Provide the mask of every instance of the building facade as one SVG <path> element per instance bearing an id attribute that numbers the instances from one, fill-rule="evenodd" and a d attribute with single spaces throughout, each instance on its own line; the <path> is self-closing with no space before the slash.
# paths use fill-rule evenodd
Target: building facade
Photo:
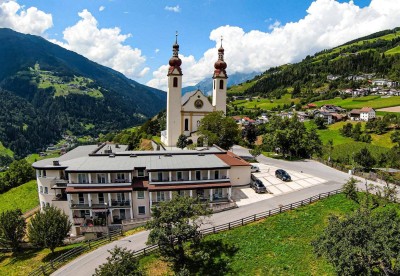
<path id="1" fill-rule="evenodd" d="M 151 217 L 151 207 L 161 202 L 170 200 L 173 196 L 182 195 L 195 197 L 213 204 L 220 204 L 231 201 L 232 187 L 250 184 L 250 166 L 247 162 L 230 152 L 214 147 L 199 150 L 159 151 L 126 151 L 126 146 L 107 144 L 97 145 L 81 146 L 56 159 L 47 159 L 35 162 L 33 166 L 36 170 L 37 181 L 41 208 L 50 205 L 56 206 L 68 214 L 73 225 L 73 234 L 77 235 L 88 230 L 92 226 L 111 224 L 120 224 L 126 221 L 133 221 Z"/>
<path id="2" fill-rule="evenodd" d="M 179 56 L 179 46 L 176 40 L 173 46 L 173 55 L 169 61 L 167 101 L 166 130 L 162 131 L 161 136 L 162 143 L 168 147 L 175 146 L 180 135 L 184 134 L 192 139 L 196 143 L 198 138 L 195 134 L 202 118 L 206 115 L 214 111 L 221 111 L 226 113 L 226 107 L 227 75 L 226 71 L 227 65 L 224 59 L 224 49 L 221 42 L 221 46 L 218 50 L 218 59 L 214 65 L 212 103 L 210 103 L 207 97 L 199 89 L 193 92 L 189 92 L 182 96 L 182 71 L 181 66 L 182 62 Z"/>

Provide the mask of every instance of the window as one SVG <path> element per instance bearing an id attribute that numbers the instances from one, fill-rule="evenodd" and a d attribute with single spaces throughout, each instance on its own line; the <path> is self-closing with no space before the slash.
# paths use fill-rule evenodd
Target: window
<path id="1" fill-rule="evenodd" d="M 43 177 L 46 177 L 46 170 L 43 170 Z"/>
<path id="2" fill-rule="evenodd" d="M 138 214 L 141 215 L 145 215 L 146 211 L 145 206 L 138 206 Z"/>
<path id="3" fill-rule="evenodd" d="M 219 171 L 217 170 L 215 170 L 214 175 L 214 179 L 219 179 Z"/>
<path id="4" fill-rule="evenodd" d="M 222 80 L 220 80 L 219 85 L 219 89 L 224 89 L 224 81 Z"/>
<path id="5" fill-rule="evenodd" d="M 120 202 L 124 202 L 125 200 L 125 194 L 123 193 L 117 193 L 117 201 Z"/>
<path id="6" fill-rule="evenodd" d="M 82 173 L 78 174 L 78 182 L 81 183 L 88 183 L 87 176 L 87 174 L 83 174 Z"/>
<path id="7" fill-rule="evenodd" d="M 125 209 L 120 209 L 120 219 L 122 220 L 126 219 L 126 216 Z"/>
<path id="8" fill-rule="evenodd" d="M 186 117 L 185 122 L 185 126 L 184 130 L 187 131 L 189 130 L 189 121 Z"/>
<path id="9" fill-rule="evenodd" d="M 103 174 L 97 174 L 97 182 L 100 183 L 105 184 L 106 182 L 106 174 L 102 173 Z"/>
<path id="10" fill-rule="evenodd" d="M 139 168 L 137 171 L 138 177 L 144 177 L 145 173 L 144 174 L 145 169 L 143 168 Z"/>
<path id="11" fill-rule="evenodd" d="M 183 180 L 183 176 L 181 171 L 178 171 L 177 174 L 177 179 L 178 181 L 182 181 Z"/>
<path id="12" fill-rule="evenodd" d="M 196 171 L 196 180 L 201 180 L 201 171 Z"/>
<path id="13" fill-rule="evenodd" d="M 47 194 L 48 194 L 48 187 L 44 187 L 44 193 Z"/>
<path id="14" fill-rule="evenodd" d="M 43 209 L 44 208 L 46 207 L 46 203 L 44 202 L 41 203 Z"/>
<path id="15" fill-rule="evenodd" d="M 78 200 L 79 204 L 84 204 L 84 197 L 83 193 L 79 193 L 78 196 Z"/>
<path id="16" fill-rule="evenodd" d="M 43 186 L 39 186 L 39 190 L 42 195 L 43 192 Z"/>
<path id="17" fill-rule="evenodd" d="M 116 182 L 123 182 L 125 179 L 125 174 L 123 173 L 117 173 L 117 179 L 118 181 Z"/>
<path id="18" fill-rule="evenodd" d="M 137 191 L 137 199 L 144 199 L 144 191 Z"/>
<path id="19" fill-rule="evenodd" d="M 104 193 L 98 193 L 98 196 L 99 204 L 104 204 Z"/>
<path id="20" fill-rule="evenodd" d="M 223 192 L 222 188 L 216 188 L 214 191 L 214 197 L 215 199 L 219 199 L 222 198 Z"/>
<path id="21" fill-rule="evenodd" d="M 46 207 L 49 207 L 50 205 L 51 204 L 47 202 L 46 205 Z"/>
<path id="22" fill-rule="evenodd" d="M 158 172 L 158 181 L 162 181 L 163 179 L 163 173 L 162 172 Z"/>
<path id="23" fill-rule="evenodd" d="M 173 87 L 178 87 L 178 79 L 179 78 L 175 77 L 173 79 Z"/>
<path id="24" fill-rule="evenodd" d="M 165 201 L 165 193 L 161 191 L 158 191 L 157 194 L 157 202 Z"/>

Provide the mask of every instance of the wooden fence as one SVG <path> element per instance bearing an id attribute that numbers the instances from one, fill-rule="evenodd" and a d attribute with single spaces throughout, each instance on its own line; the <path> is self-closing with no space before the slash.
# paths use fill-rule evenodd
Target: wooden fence
<path id="1" fill-rule="evenodd" d="M 267 218 L 274 215 L 301 207 L 342 192 L 343 190 L 339 189 L 330 192 L 322 193 L 312 197 L 276 208 L 249 216 L 220 225 L 199 230 L 203 236 L 229 230 L 238 227 L 243 226 L 256 221 Z M 106 243 L 110 240 L 107 238 L 97 239 L 102 241 L 97 244 L 97 240 L 73 249 L 51 261 L 50 263 L 37 269 L 28 275 L 48 275 L 69 260 L 85 251 L 89 250 L 95 246 L 97 247 Z M 134 252 L 134 257 L 145 255 L 158 249 L 158 245 L 154 244 Z M 123 232 L 114 232 L 113 237 L 119 236 Z"/>
<path id="2" fill-rule="evenodd" d="M 49 275 L 56 270 L 61 267 L 66 263 L 71 260 L 85 252 L 99 247 L 108 243 L 113 240 L 122 235 L 122 231 L 121 230 L 115 231 L 110 232 L 109 236 L 105 236 L 97 239 L 85 241 L 82 245 L 74 248 L 52 260 L 48 263 L 37 268 L 28 274 L 31 276 Z"/>

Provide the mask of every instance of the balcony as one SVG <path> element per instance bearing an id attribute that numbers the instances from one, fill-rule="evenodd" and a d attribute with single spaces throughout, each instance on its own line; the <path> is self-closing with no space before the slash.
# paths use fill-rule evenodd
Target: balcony
<path id="1" fill-rule="evenodd" d="M 131 205 L 131 204 L 130 200 L 120 201 L 112 200 L 111 203 L 111 207 L 119 208 L 126 207 L 130 207 Z"/>
<path id="2" fill-rule="evenodd" d="M 51 200 L 54 201 L 67 201 L 67 194 L 63 193 L 61 194 L 56 194 L 56 196 Z"/>
<path id="3" fill-rule="evenodd" d="M 205 178 L 203 178 L 199 180 L 193 179 L 192 180 L 186 179 L 177 179 L 179 180 L 174 179 L 170 181 L 169 179 L 165 179 L 161 180 L 157 179 L 151 179 L 150 183 L 153 184 L 168 184 L 168 185 L 172 184 L 191 183 L 207 183 L 211 182 L 215 183 L 224 182 L 230 181 L 229 177 L 223 176 L 222 177 L 217 179 L 209 178 L 211 179 Z"/>
<path id="4" fill-rule="evenodd" d="M 72 203 L 70 207 L 72 209 L 88 209 L 92 207 L 89 207 L 89 204 L 81 203 L 76 204 Z"/>

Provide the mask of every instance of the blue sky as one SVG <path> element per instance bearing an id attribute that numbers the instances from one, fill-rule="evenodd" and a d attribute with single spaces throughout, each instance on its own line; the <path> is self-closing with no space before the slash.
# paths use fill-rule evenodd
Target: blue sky
<path id="1" fill-rule="evenodd" d="M 10 27 L 21 32 L 37 34 L 100 63 L 113 68 L 140 82 L 161 88 L 165 88 L 166 65 L 171 54 L 171 46 L 174 41 L 175 31 L 179 32 L 180 55 L 182 59 L 186 85 L 193 84 L 212 74 L 213 63 L 217 58 L 217 48 L 219 37 L 223 34 L 229 73 L 257 71 L 265 71 L 268 67 L 301 60 L 306 55 L 320 50 L 338 45 L 356 37 L 386 28 L 400 26 L 399 19 L 390 18 L 400 14 L 397 0 L 356 0 L 352 1 L 316 0 L 216 0 L 195 1 L 191 0 L 174 1 L 98 0 L 59 0 L 55 1 L 43 0 L 0 0 L 0 27 Z"/>

